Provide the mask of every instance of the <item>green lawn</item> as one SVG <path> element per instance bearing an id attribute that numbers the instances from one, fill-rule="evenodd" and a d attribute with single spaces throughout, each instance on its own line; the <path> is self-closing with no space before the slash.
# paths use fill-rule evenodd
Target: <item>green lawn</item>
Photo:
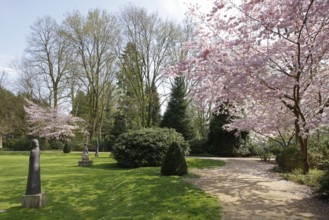
<path id="1" fill-rule="evenodd" d="M 93 158 L 94 164 L 93 168 L 85 167 L 77 167 L 82 153 L 72 153 L 68 154 L 49 152 L 41 152 L 41 169 L 42 191 L 46 191 L 46 206 L 40 209 L 29 209 L 21 207 L 21 198 L 25 192 L 28 168 L 29 153 L 0 152 L 0 219 L 53 219 L 139 219 L 220 219 L 220 207 L 217 199 L 188 183 L 182 177 L 165 177 L 159 175 L 160 167 L 151 167 L 132 169 L 122 169 L 117 167 L 115 161 L 109 157 L 109 153 L 102 153 L 100 158 Z M 203 168 L 223 165 L 223 162 L 197 159 L 188 159 L 189 168 Z"/>

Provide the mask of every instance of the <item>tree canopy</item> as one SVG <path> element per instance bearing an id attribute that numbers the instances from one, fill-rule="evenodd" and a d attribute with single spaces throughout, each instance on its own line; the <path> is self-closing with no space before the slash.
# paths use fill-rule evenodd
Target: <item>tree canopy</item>
<path id="1" fill-rule="evenodd" d="M 250 1 L 242 1 L 238 3 L 227 0 L 216 0 L 212 10 L 206 14 L 202 13 L 196 8 L 192 8 L 191 13 L 194 18 L 199 29 L 199 36 L 184 47 L 190 50 L 190 56 L 173 68 L 174 73 L 181 70 L 189 71 L 188 77 L 198 82 L 192 89 L 191 93 L 196 101 L 206 99 L 210 103 L 231 102 L 235 108 L 230 110 L 230 114 L 237 116 L 230 125 L 231 129 L 253 130 L 264 135 L 278 135 L 284 131 L 294 134 L 302 152 L 304 165 L 303 169 L 305 173 L 309 170 L 307 147 L 308 135 L 323 125 L 328 124 L 329 102 L 329 93 L 328 89 L 329 77 L 328 67 L 329 55 L 329 22 L 329 5 L 328 1 L 320 0 L 301 1 L 297 0 L 282 1 L 276 0 Z"/>

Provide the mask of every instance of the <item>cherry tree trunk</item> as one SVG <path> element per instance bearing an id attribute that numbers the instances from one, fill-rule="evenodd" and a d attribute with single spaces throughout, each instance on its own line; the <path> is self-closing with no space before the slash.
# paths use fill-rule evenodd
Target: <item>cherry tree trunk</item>
<path id="1" fill-rule="evenodd" d="M 308 173 L 310 168 L 308 156 L 308 139 L 303 139 L 302 137 L 298 137 L 298 140 L 301 152 L 303 163 L 303 173 L 306 174 Z"/>

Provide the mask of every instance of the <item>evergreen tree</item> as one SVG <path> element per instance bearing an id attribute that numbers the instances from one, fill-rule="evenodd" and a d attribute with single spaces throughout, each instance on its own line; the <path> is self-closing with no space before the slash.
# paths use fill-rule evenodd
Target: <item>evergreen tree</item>
<path id="1" fill-rule="evenodd" d="M 115 137 L 113 138 L 117 138 L 119 135 L 128 131 L 127 126 L 126 118 L 122 115 L 118 114 L 115 117 L 114 124 L 111 130 L 111 135 L 112 135 Z"/>
<path id="2" fill-rule="evenodd" d="M 127 129 L 138 129 L 143 127 L 143 117 L 145 110 L 144 102 L 145 98 L 145 86 L 143 80 L 143 76 L 141 72 L 140 61 L 139 63 L 138 53 L 136 49 L 136 45 L 130 42 L 126 46 L 124 52 L 121 56 L 121 67 L 120 71 L 116 74 L 118 82 L 117 83 L 119 90 L 119 103 L 118 109 L 122 117 L 124 117 L 127 123 Z"/>
<path id="3" fill-rule="evenodd" d="M 175 175 L 182 176 L 187 174 L 188 172 L 187 164 L 183 153 L 182 150 L 176 142 L 175 142 L 170 145 L 170 146 L 164 158 L 163 159 L 161 167 L 161 174 L 166 176 Z"/>
<path id="4" fill-rule="evenodd" d="M 152 88 L 150 89 L 147 86 L 146 90 L 147 88 L 146 94 L 148 94 L 148 107 L 149 109 L 145 111 L 148 112 L 148 124 L 151 126 L 159 126 L 161 119 L 160 109 L 161 110 L 159 95 L 157 91 L 157 89 L 155 85 L 152 85 Z M 147 91 L 150 90 L 151 90 L 152 91 Z"/>
<path id="5" fill-rule="evenodd" d="M 186 140 L 190 140 L 194 138 L 195 132 L 191 118 L 188 112 L 188 102 L 186 99 L 186 95 L 187 91 L 184 77 L 176 77 L 171 91 L 170 98 L 166 111 L 164 114 L 163 119 L 160 126 L 163 127 L 174 128 L 177 132 L 181 133 Z"/>
<path id="6" fill-rule="evenodd" d="M 242 133 L 238 136 L 235 134 L 237 130 L 228 131 L 223 128 L 225 125 L 230 123 L 231 118 L 229 114 L 227 109 L 222 105 L 220 108 L 219 114 L 214 114 L 210 122 L 208 138 L 207 143 L 209 153 L 219 156 L 234 156 L 235 152 L 235 149 L 239 148 L 241 143 L 242 139 L 246 138 L 247 133 Z"/>

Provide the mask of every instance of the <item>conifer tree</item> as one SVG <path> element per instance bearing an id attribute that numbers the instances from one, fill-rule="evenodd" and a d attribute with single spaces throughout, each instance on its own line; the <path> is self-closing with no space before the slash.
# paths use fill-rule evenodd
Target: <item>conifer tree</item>
<path id="1" fill-rule="evenodd" d="M 182 134 L 185 140 L 189 140 L 193 139 L 195 135 L 195 131 L 192 122 L 191 118 L 188 112 L 188 100 L 186 100 L 186 95 L 187 91 L 184 77 L 176 77 L 171 91 L 170 98 L 166 111 L 164 114 L 163 119 L 160 125 L 162 127 L 174 128 L 178 132 Z"/>
<path id="2" fill-rule="evenodd" d="M 234 156 L 235 152 L 235 149 L 238 149 L 241 143 L 242 139 L 246 138 L 247 133 L 242 131 L 241 135 L 236 135 L 237 130 L 227 131 L 224 126 L 231 123 L 231 117 L 229 114 L 227 108 L 226 110 L 223 104 L 220 109 L 218 114 L 214 114 L 210 122 L 209 129 L 207 144 L 209 153 L 219 156 Z"/>

